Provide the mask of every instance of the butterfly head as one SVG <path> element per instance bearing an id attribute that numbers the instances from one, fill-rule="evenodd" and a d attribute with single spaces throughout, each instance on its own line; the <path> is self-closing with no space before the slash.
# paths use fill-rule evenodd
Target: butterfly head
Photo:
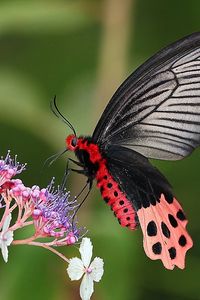
<path id="1" fill-rule="evenodd" d="M 77 149 L 78 143 L 78 137 L 77 139 L 76 135 L 72 134 L 70 135 L 66 138 L 66 143 L 67 149 L 71 151 L 75 151 Z"/>

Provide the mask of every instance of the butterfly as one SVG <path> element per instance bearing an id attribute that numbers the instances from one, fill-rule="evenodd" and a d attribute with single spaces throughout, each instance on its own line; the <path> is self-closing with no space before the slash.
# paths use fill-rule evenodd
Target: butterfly
<path id="1" fill-rule="evenodd" d="M 153 260 L 160 259 L 166 269 L 172 269 L 176 266 L 182 270 L 185 266 L 185 257 L 187 250 L 192 247 L 193 242 L 186 229 L 187 219 L 181 206 L 173 194 L 172 187 L 164 176 L 150 163 L 148 159 L 171 160 L 179 160 L 189 155 L 194 149 L 200 145 L 200 33 L 193 33 L 161 50 L 149 59 L 128 77 L 117 90 L 106 107 L 91 137 L 83 136 L 77 137 L 74 127 L 69 123 L 73 133 L 66 138 L 66 149 L 73 151 L 78 159 L 75 163 L 83 169 L 77 171 L 87 176 L 90 187 L 95 179 L 105 202 L 110 206 L 121 225 L 133 230 L 140 226 L 143 233 L 143 245 L 147 256 Z"/>

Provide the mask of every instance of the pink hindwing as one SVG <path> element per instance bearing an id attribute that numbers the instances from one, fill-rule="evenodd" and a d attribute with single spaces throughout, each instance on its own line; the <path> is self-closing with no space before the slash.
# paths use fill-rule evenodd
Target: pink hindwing
<path id="1" fill-rule="evenodd" d="M 176 266 L 182 269 L 185 267 L 185 257 L 187 250 L 193 246 L 193 242 L 186 229 L 187 221 L 182 209 L 182 208 L 176 199 L 174 197 L 172 203 L 167 202 L 167 201 L 162 193 L 159 203 L 158 202 L 155 206 L 151 205 L 146 208 L 141 208 L 137 213 L 142 230 L 143 234 L 143 244 L 146 255 L 152 259 L 152 260 L 161 259 L 165 267 L 166 268 L 172 270 L 176 264 Z"/>

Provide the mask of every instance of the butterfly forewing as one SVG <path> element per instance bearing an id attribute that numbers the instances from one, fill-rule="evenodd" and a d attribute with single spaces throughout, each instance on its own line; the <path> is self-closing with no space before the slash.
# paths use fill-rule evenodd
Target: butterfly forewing
<path id="1" fill-rule="evenodd" d="M 147 157 L 151 158 L 173 160 L 180 159 L 190 154 L 200 143 L 200 33 L 196 33 L 185 38 L 171 45 L 157 53 L 133 73 L 129 77 L 120 87 L 114 95 L 104 112 L 94 132 L 93 137 L 95 141 L 102 145 L 109 144 L 118 144 L 137 151 Z"/>

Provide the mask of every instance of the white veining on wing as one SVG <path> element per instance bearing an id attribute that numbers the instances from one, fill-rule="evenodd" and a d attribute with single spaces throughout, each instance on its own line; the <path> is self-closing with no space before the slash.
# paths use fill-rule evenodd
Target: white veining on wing
<path id="1" fill-rule="evenodd" d="M 200 144 L 200 52 L 199 48 L 192 51 L 188 54 L 178 59 L 168 67 L 168 71 L 163 72 L 161 68 L 159 73 L 152 77 L 142 89 L 138 89 L 135 94 L 129 95 L 130 109 L 127 110 L 127 105 L 121 108 L 118 114 L 124 116 L 118 121 L 115 120 L 117 130 L 111 133 L 111 137 L 121 133 L 125 135 L 125 143 L 122 137 L 122 144 L 127 147 L 133 149 L 150 158 L 171 159 L 180 159 L 192 152 L 195 147 Z M 129 137 L 126 133 L 126 129 L 133 127 L 133 134 Z M 132 97 L 135 97 L 134 106 Z M 134 131 L 139 134 L 134 135 Z"/>

